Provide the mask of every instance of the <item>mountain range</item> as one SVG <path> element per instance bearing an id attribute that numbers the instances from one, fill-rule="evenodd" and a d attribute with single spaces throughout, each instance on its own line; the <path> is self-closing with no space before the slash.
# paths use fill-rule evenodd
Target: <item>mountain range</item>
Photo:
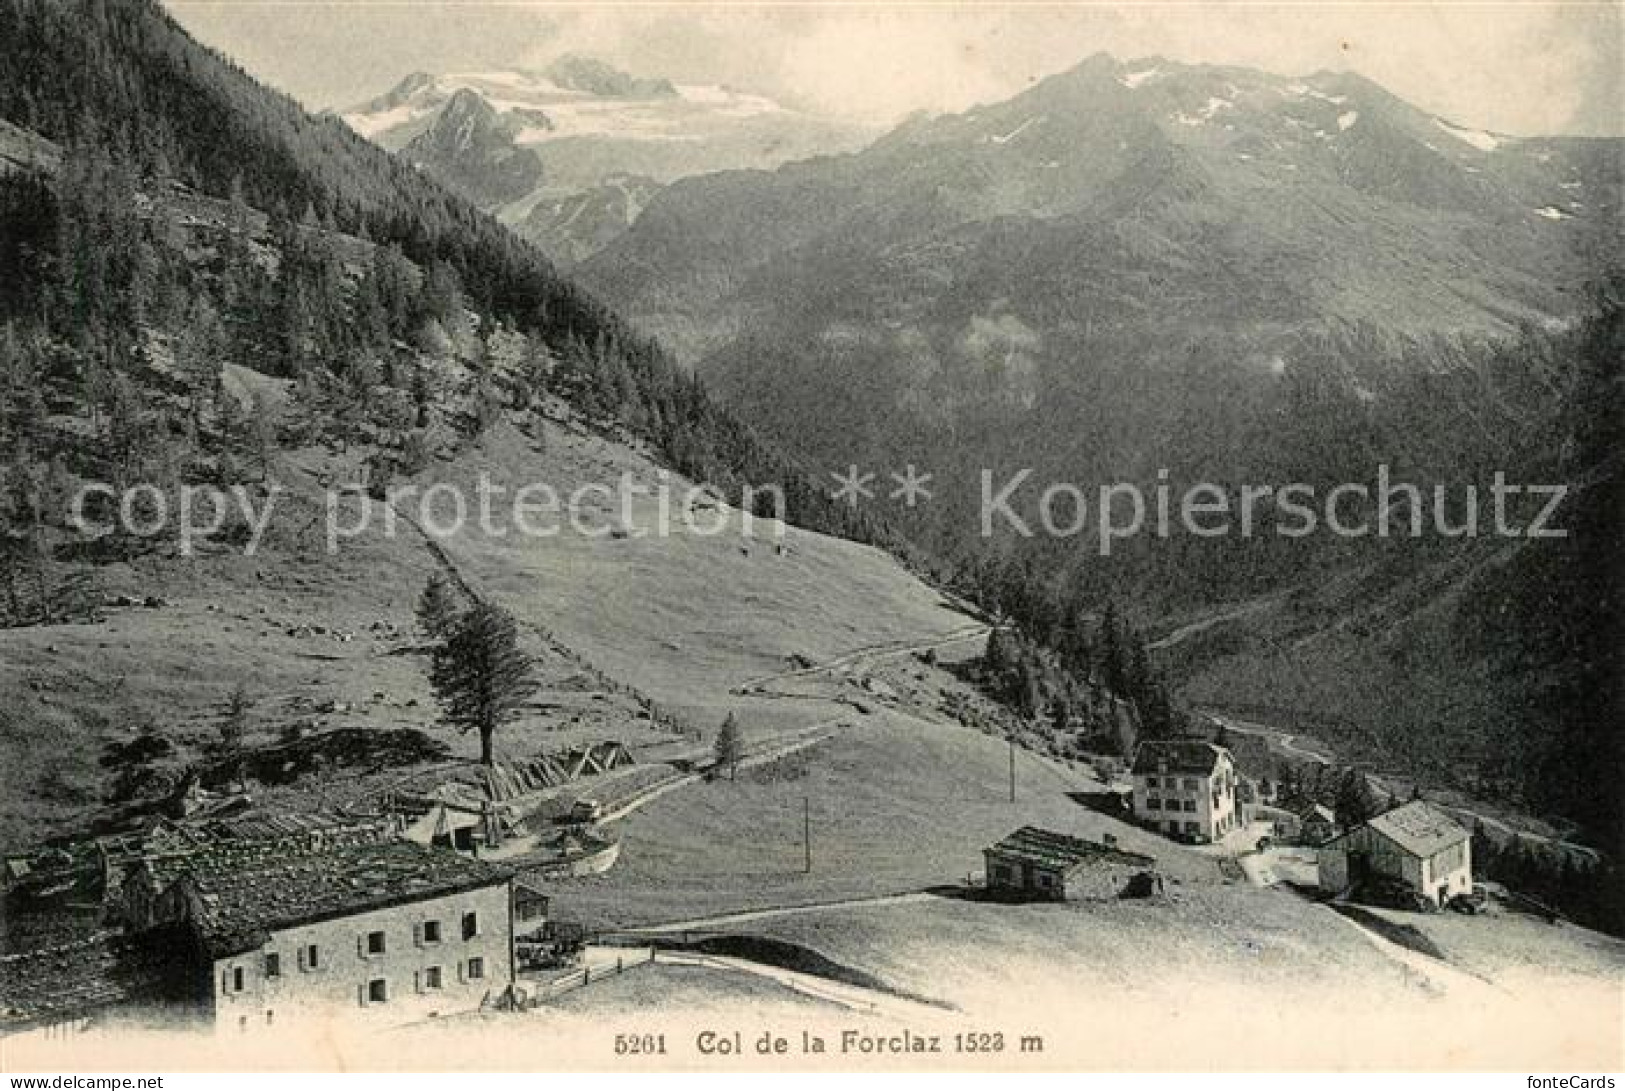
<path id="1" fill-rule="evenodd" d="M 866 461 L 935 463 L 971 488 L 976 467 L 1012 464 L 1091 481 L 1140 480 L 1161 468 L 1224 481 L 1245 473 L 1328 475 L 1340 450 L 1383 452 L 1432 472 L 1451 470 L 1527 431 L 1497 432 L 1496 424 L 1555 412 L 1550 376 L 1516 370 L 1472 378 L 1474 353 L 1504 338 L 1566 330 L 1587 310 L 1584 288 L 1605 266 L 1618 232 L 1620 142 L 1561 138 L 1517 139 L 1466 129 L 1412 107 L 1356 74 L 1328 73 L 1297 79 L 1244 70 L 1095 57 L 1004 102 L 907 123 L 856 154 L 682 180 L 654 195 L 632 228 L 581 265 L 582 279 L 666 344 L 754 422 L 830 469 Z M 1425 383 L 1440 387 L 1427 411 L 1464 419 L 1430 427 L 1413 412 Z M 1333 427 L 1330 434 L 1298 427 L 1318 413 Z"/>
<path id="2" fill-rule="evenodd" d="M 870 134 L 863 128 L 793 109 L 765 96 L 716 85 L 677 85 L 665 79 L 631 75 L 593 58 L 566 54 L 540 69 L 444 74 L 412 73 L 384 94 L 339 112 L 352 129 L 431 172 L 566 262 L 587 256 L 633 222 L 650 192 L 681 177 L 727 169 L 768 168 L 793 160 L 857 148 Z"/>
<path id="3" fill-rule="evenodd" d="M 1619 202 L 1619 141 L 1553 138 L 1521 140 L 1468 129 L 1416 109 L 1353 73 L 1324 73 L 1297 80 L 1246 70 L 1097 56 L 1006 101 L 905 124 L 857 154 L 687 181 L 654 200 L 635 230 L 588 266 L 587 278 L 659 332 L 667 315 L 704 316 L 713 328 L 702 342 L 677 341 L 696 364 L 718 353 L 736 333 L 779 318 L 771 301 L 836 278 L 905 341 L 932 326 L 921 301 L 951 302 L 964 321 L 1026 326 L 1052 342 L 1061 330 L 1121 328 L 1152 320 L 1167 335 L 1193 328 L 1241 333 L 1268 359 L 1305 328 L 1370 322 L 1393 332 L 1504 332 L 1519 323 L 1572 316 L 1573 288 L 1611 237 Z"/>

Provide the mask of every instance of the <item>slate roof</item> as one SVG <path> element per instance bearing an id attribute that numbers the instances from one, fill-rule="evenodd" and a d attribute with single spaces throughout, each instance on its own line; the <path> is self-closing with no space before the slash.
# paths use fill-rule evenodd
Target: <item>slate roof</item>
<path id="1" fill-rule="evenodd" d="M 987 850 L 1000 856 L 1046 868 L 1067 871 L 1086 864 L 1109 863 L 1146 867 L 1155 864 L 1154 858 L 1032 826 L 1024 826 Z"/>
<path id="2" fill-rule="evenodd" d="M 1137 747 L 1131 772 L 1135 775 L 1157 775 L 1161 773 L 1208 776 L 1212 775 L 1221 755 L 1228 752 L 1215 744 L 1197 739 L 1146 740 Z"/>
<path id="3" fill-rule="evenodd" d="M 402 840 L 386 840 L 291 851 L 284 845 L 220 846 L 161 865 L 174 871 L 191 905 L 191 920 L 206 951 L 216 958 L 261 946 L 270 933 L 286 928 L 439 897 L 507 882 L 513 872 L 510 868 Z"/>
<path id="4" fill-rule="evenodd" d="M 1366 825 L 1416 857 L 1428 858 L 1449 847 L 1470 839 L 1471 833 L 1446 813 L 1423 801 L 1412 801 L 1369 820 Z"/>
<path id="5" fill-rule="evenodd" d="M 174 937 L 165 932 L 137 938 L 112 930 L 101 930 L 0 957 L 0 1030 L 13 1031 L 88 1016 L 103 1009 L 139 1001 L 161 1000 L 175 971 Z"/>

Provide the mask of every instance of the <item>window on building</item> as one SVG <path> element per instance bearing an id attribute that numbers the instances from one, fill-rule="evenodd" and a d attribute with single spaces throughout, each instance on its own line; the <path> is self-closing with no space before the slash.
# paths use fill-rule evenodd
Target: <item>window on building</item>
<path id="1" fill-rule="evenodd" d="M 1193 834 L 1199 832 L 1199 827 L 1198 823 L 1189 821 L 1184 824 L 1186 834 L 1187 833 Z"/>
<path id="2" fill-rule="evenodd" d="M 377 955 L 384 954 L 386 949 L 386 939 L 384 931 L 372 931 L 366 935 L 366 954 L 371 955 Z"/>
<path id="3" fill-rule="evenodd" d="M 1194 800 L 1187 800 L 1189 799 L 1183 801 L 1183 810 L 1186 812 L 1195 812 L 1196 808 L 1196 804 Z"/>
<path id="4" fill-rule="evenodd" d="M 1148 797 L 1146 801 L 1146 806 L 1148 810 L 1158 810 L 1162 809 L 1162 804 L 1160 799 L 1155 797 Z"/>
<path id="5" fill-rule="evenodd" d="M 1197 788 L 1197 781 L 1193 778 L 1184 778 L 1183 783 L 1184 790 L 1189 791 L 1195 791 Z"/>
<path id="6" fill-rule="evenodd" d="M 381 978 L 369 980 L 367 987 L 368 1003 L 382 1003 L 387 1002 L 388 996 L 387 981 Z"/>
<path id="7" fill-rule="evenodd" d="M 441 941 L 441 922 L 437 920 L 428 920 L 423 923 L 422 928 L 423 943 L 437 943 Z"/>
<path id="8" fill-rule="evenodd" d="M 277 978 L 281 976 L 280 963 L 280 954 L 275 952 L 269 952 L 264 957 L 264 976 L 267 978 Z"/>
<path id="9" fill-rule="evenodd" d="M 1146 779 L 1146 784 L 1147 788 L 1155 788 L 1159 787 L 1159 782 L 1157 777 L 1153 776 L 1148 776 Z"/>
<path id="10" fill-rule="evenodd" d="M 477 912 L 471 911 L 462 914 L 462 937 L 465 941 L 475 938 L 479 933 L 479 922 Z"/>
<path id="11" fill-rule="evenodd" d="M 428 967 L 423 972 L 423 988 L 432 990 L 441 988 L 443 979 L 442 968 L 438 966 Z"/>
<path id="12" fill-rule="evenodd" d="M 233 992 L 241 992 L 245 990 L 246 984 L 246 976 L 244 968 L 240 967 L 233 967 L 231 974 L 231 987 Z"/>
<path id="13" fill-rule="evenodd" d="M 467 960 L 466 976 L 470 980 L 480 980 L 484 978 L 485 974 L 485 970 L 484 959 L 480 957 L 474 957 Z"/>
<path id="14" fill-rule="evenodd" d="M 321 968 L 321 960 L 319 944 L 309 944 L 300 948 L 300 968 L 309 971 L 313 971 Z"/>

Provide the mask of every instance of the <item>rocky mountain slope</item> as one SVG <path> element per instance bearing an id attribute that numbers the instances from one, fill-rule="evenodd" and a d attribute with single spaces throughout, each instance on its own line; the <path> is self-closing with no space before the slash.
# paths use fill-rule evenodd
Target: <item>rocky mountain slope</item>
<path id="1" fill-rule="evenodd" d="M 1122 64 L 1100 55 L 1001 104 L 907 123 L 859 154 L 752 174 L 694 180 L 654 201 L 644 224 L 587 270 L 592 281 L 656 326 L 668 311 L 702 311 L 721 320 L 719 332 L 694 358 L 716 354 L 741 329 L 758 329 L 768 289 L 799 288 L 843 273 L 860 279 L 845 292 L 901 327 L 896 337 L 932 333 L 930 303 L 954 309 L 962 332 L 974 321 L 1018 321 L 1050 340 L 1063 328 L 1121 328 L 1155 322 L 1168 332 L 1196 327 L 1246 333 L 1266 360 L 1290 344 L 1293 330 L 1367 322 L 1398 332 L 1492 331 L 1573 312 L 1571 290 L 1608 234 L 1619 196 L 1617 142 L 1571 139 L 1517 139 L 1467 130 L 1420 112 L 1356 75 L 1325 73 L 1299 80 L 1243 70 L 1177 65 L 1156 59 Z"/>
<path id="2" fill-rule="evenodd" d="M 413 138 L 401 151 L 403 158 L 424 169 L 479 204 L 500 204 L 525 195 L 540 183 L 545 174 L 541 160 L 532 149 L 517 146 L 513 139 L 522 131 L 520 119 L 499 115 L 484 99 L 469 89 L 456 91 L 426 129 Z"/>

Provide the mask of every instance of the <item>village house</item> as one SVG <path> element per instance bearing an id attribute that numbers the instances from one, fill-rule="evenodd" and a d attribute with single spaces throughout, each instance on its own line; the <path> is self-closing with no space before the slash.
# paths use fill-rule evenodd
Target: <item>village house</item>
<path id="1" fill-rule="evenodd" d="M 1335 814 L 1330 808 L 1322 804 L 1309 802 L 1295 809 L 1295 815 L 1298 821 L 1297 839 L 1306 845 L 1317 846 L 1324 844 L 1336 835 L 1337 829 Z"/>
<path id="2" fill-rule="evenodd" d="M 1112 899 L 1149 892 L 1156 884 L 1153 857 L 1118 850 L 1113 840 L 1097 843 L 1027 825 L 984 851 L 987 890 L 1012 898 L 1055 901 Z"/>
<path id="3" fill-rule="evenodd" d="M 1331 839 L 1336 833 L 1335 816 L 1329 808 L 1310 800 L 1297 802 L 1284 806 L 1259 806 L 1250 811 L 1253 818 L 1270 822 L 1273 837 L 1287 843 L 1316 847 Z"/>
<path id="4" fill-rule="evenodd" d="M 1451 897 L 1472 892 L 1471 833 L 1443 811 L 1423 801 L 1412 801 L 1378 816 L 1332 839 L 1321 847 L 1319 855 L 1320 887 L 1335 894 L 1361 891 L 1376 880 L 1398 881 L 1435 906 L 1443 906 Z"/>
<path id="5" fill-rule="evenodd" d="M 274 842 L 216 845 L 194 853 L 144 860 L 125 883 L 127 922 L 133 931 L 166 926 L 182 928 L 194 944 L 188 1005 L 206 1022 L 235 1030 L 272 1027 L 325 1008 L 346 1007 L 380 1023 L 400 1023 L 477 1008 L 501 995 L 513 981 L 512 872 L 506 868 L 402 840 L 382 839 L 299 850 Z"/>
<path id="6" fill-rule="evenodd" d="M 1230 751 L 1212 743 L 1197 739 L 1147 740 L 1137 747 L 1131 771 L 1133 786 L 1131 801 L 1133 812 L 1144 825 L 1178 839 L 1203 842 L 1215 842 L 1242 825 L 1236 802 L 1236 773 Z"/>

